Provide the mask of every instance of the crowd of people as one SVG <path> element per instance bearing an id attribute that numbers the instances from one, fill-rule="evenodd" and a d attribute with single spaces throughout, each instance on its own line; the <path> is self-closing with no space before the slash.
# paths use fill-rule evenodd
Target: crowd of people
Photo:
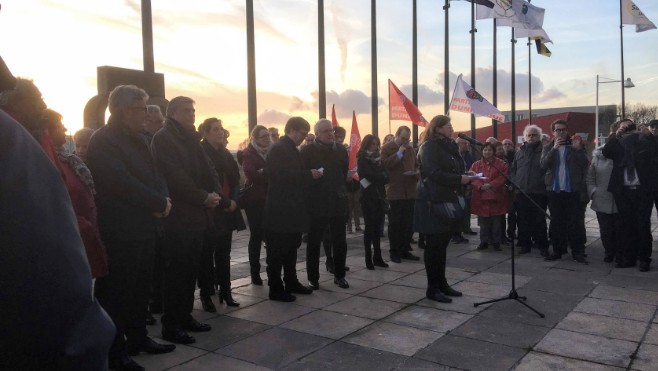
<path id="1" fill-rule="evenodd" d="M 347 233 L 361 230 L 360 215 L 363 219 L 364 265 L 369 270 L 389 267 L 380 246 L 388 216 L 389 261 L 396 263 L 421 260 L 411 252 L 416 231 L 427 275 L 426 298 L 446 304 L 463 294 L 449 286 L 445 273 L 448 244 L 468 242 L 464 234 L 472 236 L 471 215 L 476 215 L 479 228 L 478 250 L 499 250 L 516 238 L 520 255 L 536 249 L 548 261 L 558 260 L 571 251 L 572 260 L 586 265 L 585 209 L 590 201 L 600 225 L 606 261 L 621 269 L 638 265 L 641 272 L 650 270 L 652 243 L 650 220 L 653 202 L 658 203 L 657 119 L 642 131 L 628 118 L 614 124 L 605 145 L 594 150 L 590 160 L 583 139 L 569 133 L 569 122 L 560 119 L 551 124 L 552 137 L 545 138 L 540 127 L 528 124 L 523 131 L 524 142 L 518 149 L 509 138 L 501 142 L 492 137 L 475 153 L 465 140 L 455 139 L 450 117 L 439 114 L 428 123 L 417 147 L 411 142 L 411 129 L 405 125 L 381 141 L 376 135 L 366 135 L 357 154 L 357 169 L 350 169 L 344 129 L 323 118 L 312 125 L 301 116 L 288 119 L 281 137 L 276 129 L 258 125 L 251 131 L 247 145 L 235 157 L 227 148 L 229 133 L 218 118 L 208 118 L 196 127 L 195 101 L 183 95 L 170 100 L 166 108 L 148 104 L 149 94 L 135 85 L 118 85 L 110 94 L 108 123 L 98 130 L 84 129 L 74 134 L 75 152 L 65 150 L 66 132 L 60 113 L 46 107 L 38 89 L 31 80 L 19 78 L 5 84 L 0 95 L 1 142 L 14 141 L 2 148 L 2 167 L 13 170 L 6 151 L 24 142 L 24 148 L 16 148 L 31 175 L 14 180 L 4 178 L 0 195 L 12 184 L 21 188 L 50 187 L 35 207 L 57 229 L 32 236 L 24 225 L 14 240 L 34 245 L 38 238 L 57 241 L 56 248 L 68 249 L 83 245 L 86 261 L 75 260 L 71 288 L 91 291 L 91 277 L 95 278 L 94 298 L 71 299 L 78 316 L 86 318 L 75 329 L 93 324 L 96 340 L 63 345 L 59 350 L 41 349 L 35 344 L 16 342 L 40 359 L 92 370 L 106 357 L 112 370 L 144 370 L 131 357 L 142 352 L 157 354 L 175 351 L 176 345 L 196 342 L 190 333 L 211 331 L 211 327 L 191 316 L 197 287 L 204 311 L 217 312 L 212 296 L 217 295 L 220 304 L 240 306 L 231 293 L 230 255 L 233 232 L 249 228 L 248 252 L 252 285 L 262 285 L 261 250 L 264 245 L 269 300 L 291 302 L 320 288 L 321 245 L 325 246 L 326 266 L 338 288 L 348 288 Z M 162 313 L 162 338 L 172 344 L 161 344 L 148 337 L 147 325 L 155 323 L 154 313 Z M 306 242 L 306 285 L 297 277 L 297 250 Z M 10 203 L 1 195 L 3 217 Z M 3 269 L 2 278 L 18 268 Z M 43 178 L 63 180 L 43 183 Z M 65 213 L 75 224 L 66 224 Z"/>

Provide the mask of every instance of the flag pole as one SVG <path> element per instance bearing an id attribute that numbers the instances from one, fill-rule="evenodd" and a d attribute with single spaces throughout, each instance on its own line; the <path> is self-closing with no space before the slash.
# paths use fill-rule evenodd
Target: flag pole
<path id="1" fill-rule="evenodd" d="M 413 44 L 412 49 L 412 100 L 414 104 L 418 107 L 418 91 L 417 56 L 417 0 L 413 0 L 413 17 L 412 44 Z M 416 146 L 418 143 L 418 124 L 412 126 L 412 134 L 413 142 Z"/>
<path id="2" fill-rule="evenodd" d="M 326 118 L 326 93 L 325 70 L 325 41 L 324 18 L 324 0 L 318 0 L 318 61 L 319 83 L 319 119 Z"/>
<path id="3" fill-rule="evenodd" d="M 389 107 L 388 124 L 388 134 L 391 134 L 391 118 L 390 120 L 391 114 L 391 110 L 390 89 L 391 81 L 389 78 L 388 82 L 387 86 L 388 86 Z"/>
<path id="4" fill-rule="evenodd" d="M 475 34 L 477 31 L 475 27 L 475 1 L 471 1 L 471 28 L 470 32 L 471 36 L 471 87 L 476 90 L 475 62 Z M 476 132 L 476 121 L 475 116 L 472 112 L 471 117 L 471 137 L 475 138 Z"/>
<path id="5" fill-rule="evenodd" d="M 255 53 L 254 28 L 254 17 L 253 0 L 246 0 L 247 44 L 248 81 L 248 123 L 249 131 L 250 133 L 257 124 L 257 106 L 256 83 Z"/>
<path id="6" fill-rule="evenodd" d="M 497 21 L 495 17 L 493 20 L 493 105 L 497 108 Z M 494 138 L 498 138 L 497 128 L 498 124 L 496 120 L 492 119 L 492 133 Z"/>
<path id="7" fill-rule="evenodd" d="M 625 101 L 624 80 L 625 82 L 624 75 L 624 58 L 623 35 L 623 28 L 622 13 L 623 9 L 622 0 L 620 0 L 620 38 L 621 44 L 620 42 L 621 50 L 621 78 L 620 82 L 621 86 L 621 119 L 625 119 Z"/>
<path id="8" fill-rule="evenodd" d="M 528 38 L 528 44 L 527 42 L 528 50 L 528 79 L 529 77 L 528 84 L 528 101 L 529 107 L 528 120 L 528 124 L 532 124 L 532 92 L 531 87 L 532 89 L 531 60 L 531 40 L 529 36 Z M 529 4 L 531 0 L 528 0 Z"/>
<path id="9" fill-rule="evenodd" d="M 515 38 L 514 29 L 512 26 L 511 31 L 511 86 L 511 138 L 512 142 L 516 144 L 517 143 L 516 136 L 516 111 L 515 100 L 516 96 L 515 91 L 515 46 L 516 42 Z"/>
<path id="10" fill-rule="evenodd" d="M 445 0 L 445 4 L 443 8 L 445 12 L 445 20 L 444 43 L 444 108 L 446 115 L 449 110 L 449 99 L 448 95 L 449 83 L 449 23 L 449 9 L 450 7 L 449 0 Z"/>
<path id="11" fill-rule="evenodd" d="M 371 0 L 371 69 L 372 111 L 371 115 L 372 119 L 372 135 L 377 136 L 378 134 L 378 106 L 377 83 L 377 47 L 376 16 L 376 0 Z"/>

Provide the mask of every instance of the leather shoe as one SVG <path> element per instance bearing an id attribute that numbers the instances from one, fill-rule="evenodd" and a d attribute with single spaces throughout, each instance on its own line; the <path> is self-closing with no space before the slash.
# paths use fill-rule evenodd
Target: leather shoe
<path id="1" fill-rule="evenodd" d="M 145 321 L 146 325 L 147 325 L 151 326 L 156 324 L 157 322 L 156 320 L 151 313 L 147 312 L 146 318 Z"/>
<path id="2" fill-rule="evenodd" d="M 296 299 L 296 297 L 287 292 L 284 291 L 279 293 L 274 293 L 270 291 L 269 295 L 269 299 L 274 301 L 287 302 L 294 302 Z"/>
<path id="3" fill-rule="evenodd" d="M 391 255 L 390 257 L 390 261 L 397 263 L 401 263 L 401 258 L 399 256 L 395 256 Z"/>
<path id="4" fill-rule="evenodd" d="M 320 286 L 319 288 L 319 282 L 317 281 L 309 281 L 309 286 L 314 290 L 319 290 Z"/>
<path id="5" fill-rule="evenodd" d="M 211 313 L 215 313 L 217 311 L 215 306 L 210 297 L 206 296 L 201 296 L 200 299 L 204 311 Z"/>
<path id="6" fill-rule="evenodd" d="M 562 259 L 560 254 L 552 254 L 548 256 L 543 260 L 548 261 L 554 261 Z"/>
<path id="7" fill-rule="evenodd" d="M 191 316 L 187 321 L 184 326 L 184 329 L 191 332 L 207 332 L 211 330 L 211 326 L 207 324 L 203 323 L 201 323 L 193 318 Z"/>
<path id="8" fill-rule="evenodd" d="M 125 371 L 143 371 L 146 369 L 140 365 L 127 355 L 123 354 L 117 357 L 113 357 L 109 359 L 109 368 L 114 370 Z"/>
<path id="9" fill-rule="evenodd" d="M 286 287 L 286 291 L 291 294 L 295 293 L 305 295 L 312 294 L 313 290 L 314 289 L 305 286 L 298 282 L 296 282 L 296 284 L 290 286 L 292 287 Z"/>
<path id="10" fill-rule="evenodd" d="M 646 261 L 640 261 L 639 263 L 638 270 L 641 272 L 648 272 L 650 269 L 650 262 Z"/>
<path id="11" fill-rule="evenodd" d="M 335 278 L 333 282 L 341 288 L 345 289 L 349 288 L 349 285 L 345 278 Z"/>
<path id="12" fill-rule="evenodd" d="M 428 299 L 442 303 L 451 303 L 452 299 L 444 295 L 438 290 L 431 290 L 433 291 L 428 291 L 426 292 L 426 296 Z"/>
<path id="13" fill-rule="evenodd" d="M 163 329 L 162 332 L 162 338 L 167 341 L 178 344 L 190 344 L 195 342 L 197 340 L 192 336 L 191 336 L 185 331 L 179 328 L 171 330 Z"/>
<path id="14" fill-rule="evenodd" d="M 140 346 L 136 346 L 128 344 L 127 347 L 128 354 L 131 356 L 135 356 L 142 352 L 150 354 L 162 354 L 172 352 L 177 347 L 172 344 L 161 344 L 157 343 L 152 339 L 150 337 L 146 337 L 144 341 Z"/>
<path id="15" fill-rule="evenodd" d="M 440 289 L 440 292 L 446 295 L 447 296 L 457 297 L 461 297 L 463 294 L 460 292 L 456 290 L 455 290 L 449 286 L 447 286 L 445 287 Z"/>
<path id="16" fill-rule="evenodd" d="M 251 276 L 251 280 L 252 284 L 260 286 L 263 285 L 263 281 L 259 274 L 255 274 Z"/>
<path id="17" fill-rule="evenodd" d="M 414 255 L 409 252 L 406 252 L 402 254 L 401 258 L 403 259 L 415 261 L 419 261 L 420 259 L 419 257 Z"/>
<path id="18" fill-rule="evenodd" d="M 389 266 L 382 258 L 381 260 L 373 259 L 373 265 L 379 267 L 388 268 Z"/>

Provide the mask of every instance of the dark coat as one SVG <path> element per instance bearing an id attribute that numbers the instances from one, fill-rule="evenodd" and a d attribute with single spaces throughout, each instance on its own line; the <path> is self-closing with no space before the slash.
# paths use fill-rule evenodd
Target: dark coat
<path id="1" fill-rule="evenodd" d="M 419 149 L 418 160 L 420 165 L 421 179 L 418 183 L 417 194 L 414 210 L 414 230 L 420 233 L 433 234 L 451 232 L 457 232 L 461 230 L 461 222 L 446 223 L 438 219 L 431 210 L 433 202 L 450 202 L 457 201 L 459 196 L 463 196 L 464 188 L 461 183 L 461 177 L 465 172 L 465 165 L 459 152 L 457 144 L 452 139 L 440 139 L 436 138 L 423 143 Z"/>
<path id="2" fill-rule="evenodd" d="M 160 222 L 152 214 L 165 212 L 168 196 L 164 179 L 156 170 L 146 139 L 143 135 L 130 133 L 121 123 L 110 118 L 108 124 L 95 132 L 90 141 L 87 162 L 95 181 L 99 226 L 103 240 L 120 240 L 131 241 L 155 239 Z"/>
<path id="3" fill-rule="evenodd" d="M 569 147 L 566 157 L 566 169 L 569 174 L 571 192 L 578 192 L 586 195 L 586 185 L 585 180 L 589 166 L 589 162 L 584 152 L 580 150 L 576 150 L 572 147 Z M 546 171 L 545 178 L 545 186 L 547 191 L 551 191 L 553 187 L 556 160 L 558 156 L 558 151 L 554 147 L 555 138 L 551 142 L 543 147 L 541 161 L 541 167 Z"/>
<path id="4" fill-rule="evenodd" d="M 525 142 L 515 154 L 514 159 L 510 167 L 510 171 L 509 175 L 512 180 L 520 189 L 529 194 L 546 194 L 545 177 L 545 170 L 541 166 L 542 147 L 541 142 L 531 143 Z"/>
<path id="5" fill-rule="evenodd" d="M 166 180 L 172 202 L 172 207 L 169 217 L 165 219 L 165 228 L 174 231 L 203 231 L 213 225 L 213 210 L 203 205 L 209 193 L 214 192 L 221 194 L 221 188 L 218 181 L 218 176 L 213 165 L 203 149 L 193 128 L 187 128 L 169 117 L 165 123 L 163 128 L 158 131 L 152 141 L 151 148 L 158 170 L 163 174 Z M 230 200 L 222 198 L 218 207 L 223 208 L 230 206 Z"/>
<path id="6" fill-rule="evenodd" d="M 114 337 L 115 329 L 113 323 L 92 295 L 92 278 L 70 198 L 59 173 L 31 135 L 15 121 L 0 110 L 0 328 L 2 332 L 0 339 L 0 370 L 105 370 L 109 349 Z"/>
<path id="7" fill-rule="evenodd" d="M 646 134 L 634 133 L 621 138 L 614 136 L 608 139 L 602 150 L 602 152 L 605 157 L 613 160 L 613 166 L 607 190 L 617 196 L 622 193 L 624 186 L 624 173 L 627 161 L 626 154 L 631 153 L 634 159 L 635 168 L 640 182 L 640 190 L 648 192 L 652 192 L 655 178 L 658 174 L 654 173 L 656 157 L 656 151 L 654 139 L 650 134 Z"/>
<path id="8" fill-rule="evenodd" d="M 305 169 L 323 169 L 323 176 L 311 182 L 307 194 L 307 201 L 308 213 L 311 218 L 342 216 L 347 216 L 347 197 L 346 180 L 348 168 L 348 155 L 346 149 L 341 145 L 325 145 L 316 141 L 302 148 L 300 154 Z"/>
<path id="9" fill-rule="evenodd" d="M 245 176 L 245 187 L 249 187 L 241 200 L 242 202 L 241 206 L 246 206 L 250 203 L 255 202 L 264 202 L 267 194 L 268 178 L 264 169 L 266 168 L 266 161 L 254 148 L 250 143 L 242 153 L 242 165 Z M 259 172 L 262 168 L 264 171 Z"/>
<path id="10" fill-rule="evenodd" d="M 218 179 L 223 191 L 222 197 L 226 197 L 238 204 L 240 181 L 240 175 L 238 165 L 230 152 L 224 148 L 217 150 L 204 140 L 201 145 L 211 160 L 218 175 Z M 218 207 L 214 209 L 214 229 L 221 234 L 225 234 L 235 230 L 241 231 L 246 229 L 245 225 L 239 205 L 233 212 L 227 212 L 222 208 Z"/>
<path id="11" fill-rule="evenodd" d="M 358 164 L 358 173 L 360 179 L 365 179 L 371 184 L 366 188 L 361 187 L 362 191 L 361 196 L 362 199 L 368 199 L 372 200 L 381 199 L 386 199 L 385 186 L 388 182 L 388 176 L 381 162 L 377 162 L 365 155 L 364 151 L 361 156 L 359 156 L 357 164 Z"/>
<path id="12" fill-rule="evenodd" d="M 312 180 L 311 172 L 304 168 L 300 155 L 293 141 L 287 136 L 282 136 L 272 147 L 267 157 L 267 172 L 269 176 L 268 190 L 263 217 L 263 228 L 270 231 L 280 233 L 302 233 L 308 231 L 309 221 L 306 206 L 306 196 L 307 188 Z"/>

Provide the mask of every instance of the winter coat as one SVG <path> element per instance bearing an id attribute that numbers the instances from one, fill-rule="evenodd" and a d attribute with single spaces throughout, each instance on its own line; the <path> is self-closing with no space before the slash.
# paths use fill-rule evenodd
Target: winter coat
<path id="1" fill-rule="evenodd" d="M 365 189 L 361 184 L 361 199 L 364 200 L 366 199 L 371 200 L 386 199 L 385 185 L 389 179 L 387 174 L 381 162 L 382 161 L 375 161 L 369 157 L 368 157 L 364 151 L 357 161 L 359 178 L 363 180 L 364 179 L 371 184 Z"/>
<path id="2" fill-rule="evenodd" d="M 323 176 L 312 181 L 308 189 L 306 204 L 308 209 L 308 213 L 311 218 L 343 216 L 347 216 L 347 193 L 345 180 L 347 176 L 348 166 L 348 155 L 346 149 L 341 145 L 333 143 L 330 145 L 321 144 L 317 140 L 301 149 L 300 154 L 305 169 L 323 169 Z"/>
<path id="3" fill-rule="evenodd" d="M 472 166 L 470 170 L 476 173 L 482 173 L 484 177 L 489 178 L 486 180 L 476 179 L 470 183 L 472 187 L 471 204 L 471 213 L 478 216 L 487 217 L 506 214 L 509 210 L 509 194 L 505 184 L 506 180 L 503 174 L 507 174 L 508 167 L 505 161 L 494 156 L 491 160 L 491 164 L 482 159 L 475 162 Z M 492 184 L 492 189 L 484 191 L 480 188 L 485 184 Z"/>
<path id="4" fill-rule="evenodd" d="M 266 166 L 266 161 L 256 150 L 250 143 L 247 148 L 242 153 L 242 166 L 245 177 L 245 188 L 249 188 L 244 193 L 241 202 L 242 202 L 241 206 L 244 207 L 254 202 L 260 202 L 264 203 L 267 194 L 268 180 L 267 174 L 265 170 Z"/>
<path id="5" fill-rule="evenodd" d="M 613 194 L 607 190 L 613 167 L 613 160 L 608 159 L 603 156 L 602 149 L 598 148 L 594 150 L 592 161 L 588 170 L 586 181 L 588 194 L 592 201 L 590 206 L 592 210 L 607 214 L 613 214 L 619 212 L 615 203 Z"/>
<path id="6" fill-rule="evenodd" d="M 531 143 L 525 142 L 515 154 L 514 160 L 510 169 L 510 177 L 519 188 L 529 194 L 546 194 L 546 188 L 544 181 L 545 171 L 540 165 L 542 152 L 542 147 L 541 142 Z"/>
<path id="7" fill-rule="evenodd" d="M 603 155 L 607 158 L 613 160 L 613 167 L 609 184 L 607 190 L 617 196 L 623 192 L 624 186 L 624 177 L 625 165 L 628 160 L 629 153 L 633 156 L 634 164 L 640 184 L 639 189 L 643 192 L 653 192 L 654 178 L 658 174 L 654 174 L 656 155 L 656 151 L 654 138 L 649 134 L 634 133 L 620 138 L 616 136 L 608 139 L 602 150 Z"/>
<path id="8" fill-rule="evenodd" d="M 418 179 L 414 176 L 404 175 L 405 172 L 412 171 L 416 171 L 416 155 L 414 150 L 410 147 L 405 150 L 402 159 L 398 158 L 397 154 L 399 147 L 395 141 L 391 141 L 383 146 L 381 150 L 381 159 L 388 174 L 389 178 L 389 182 L 386 186 L 386 196 L 388 200 L 407 200 L 416 198 L 416 188 Z"/>
<path id="9" fill-rule="evenodd" d="M 570 146 L 566 146 L 566 169 L 570 183 L 571 192 L 575 192 L 584 193 L 585 185 L 585 179 L 588 169 L 589 163 L 584 151 L 576 150 Z M 553 191 L 554 185 L 556 167 L 559 150 L 554 148 L 554 144 L 555 138 L 550 143 L 543 147 L 541 159 L 541 167 L 546 171 L 544 180 L 546 191 Z"/>

